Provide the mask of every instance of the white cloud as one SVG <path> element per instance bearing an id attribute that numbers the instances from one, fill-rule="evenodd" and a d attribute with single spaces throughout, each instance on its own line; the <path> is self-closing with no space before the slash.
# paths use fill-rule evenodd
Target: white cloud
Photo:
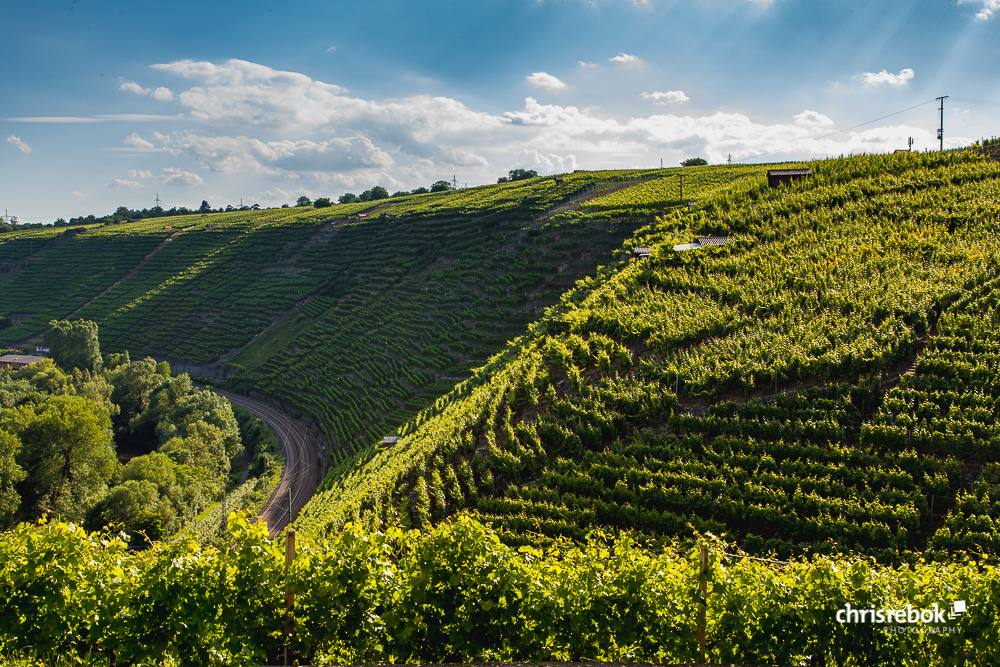
<path id="1" fill-rule="evenodd" d="M 582 68 L 596 68 L 600 65 L 596 63 L 592 63 L 584 61 L 578 61 L 578 66 Z"/>
<path id="2" fill-rule="evenodd" d="M 25 154 L 31 153 L 33 149 L 31 145 L 23 141 L 18 136 L 11 134 L 6 140 L 6 142 L 12 145 L 20 151 Z"/>
<path id="3" fill-rule="evenodd" d="M 637 56 L 620 52 L 619 54 L 608 59 L 612 62 L 629 65 L 641 63 L 643 61 Z"/>
<path id="4" fill-rule="evenodd" d="M 65 124 L 111 122 L 141 122 L 176 121 L 184 119 L 183 115 L 133 114 L 103 114 L 99 115 L 81 117 L 75 116 L 51 116 L 15 117 L 3 119 L 12 122 Z"/>
<path id="5" fill-rule="evenodd" d="M 279 131 L 287 135 L 312 133 L 363 134 L 375 140 L 419 153 L 429 151 L 434 144 L 454 144 L 457 135 L 490 131 L 503 125 L 503 118 L 469 109 L 456 99 L 423 95 L 385 102 L 378 102 L 347 96 L 345 88 L 313 79 L 300 73 L 281 71 L 246 61 L 232 59 L 220 64 L 185 60 L 150 66 L 155 69 L 191 80 L 198 84 L 177 94 L 178 101 L 190 110 L 191 117 L 211 126 L 242 129 L 261 128 Z"/>
<path id="6" fill-rule="evenodd" d="M 860 76 L 866 86 L 874 86 L 887 85 L 895 87 L 900 87 L 905 85 L 914 78 L 914 70 L 910 68 L 905 68 L 896 74 L 891 73 L 884 69 L 877 73 L 865 72 Z"/>
<path id="7" fill-rule="evenodd" d="M 545 105 L 527 97 L 523 110 L 506 114 L 515 128 L 520 128 L 526 137 L 522 150 L 529 149 L 545 154 L 573 154 L 578 164 L 590 169 L 594 161 L 606 167 L 618 163 L 626 166 L 655 164 L 660 156 L 674 154 L 685 158 L 697 153 L 711 162 L 723 162 L 730 154 L 736 159 L 759 155 L 777 155 L 806 159 L 853 153 L 890 152 L 896 148 L 905 147 L 907 136 L 916 137 L 918 146 L 931 144 L 928 133 L 917 128 L 903 126 L 879 128 L 860 133 L 853 132 L 838 136 L 826 136 L 836 129 L 833 120 L 817 111 L 805 110 L 786 122 L 767 124 L 753 121 L 748 115 L 721 111 L 707 116 L 660 114 L 623 120 L 598 116 L 594 110 L 569 106 Z"/>
<path id="8" fill-rule="evenodd" d="M 325 53 L 331 53 L 336 51 L 337 47 L 335 45 L 327 48 L 324 52 Z"/>
<path id="9" fill-rule="evenodd" d="M 566 88 L 566 84 L 556 77 L 544 72 L 536 72 L 526 76 L 527 82 L 534 87 L 543 88 L 552 91 L 560 90 Z"/>
<path id="10" fill-rule="evenodd" d="M 135 179 L 151 179 L 153 176 L 152 172 L 148 170 L 141 170 L 131 169 L 127 172 L 129 177 Z"/>
<path id="11" fill-rule="evenodd" d="M 124 81 L 119 85 L 119 90 L 145 96 L 149 96 L 159 101 L 168 101 L 174 98 L 172 91 L 165 87 L 159 87 L 155 89 L 144 88 L 137 83 L 130 81 Z"/>
<path id="12" fill-rule="evenodd" d="M 809 110 L 805 110 L 793 117 L 796 125 L 807 128 L 819 128 L 827 131 L 834 127 L 834 121 L 830 118 L 818 112 Z"/>
<path id="13" fill-rule="evenodd" d="M 136 133 L 132 133 L 124 139 L 123 143 L 127 146 L 139 151 L 150 151 L 157 150 L 157 147 L 151 142 L 141 137 Z"/>
<path id="14" fill-rule="evenodd" d="M 204 182 L 200 175 L 173 167 L 164 168 L 160 178 L 165 184 L 175 186 L 192 187 L 200 185 Z"/>
<path id="15" fill-rule="evenodd" d="M 996 13 L 1000 12 L 1000 0 L 958 0 L 958 4 L 982 4 L 982 8 L 976 15 L 976 20 L 985 21 L 991 19 Z"/>
<path id="16" fill-rule="evenodd" d="M 71 194 L 76 197 L 85 197 L 86 195 L 87 194 L 81 191 L 72 191 Z"/>
<path id="17" fill-rule="evenodd" d="M 148 94 L 149 90 L 144 88 L 138 84 L 134 82 L 130 81 L 124 81 L 119 85 L 119 90 L 124 91 L 131 92 L 135 94 L 142 95 Z"/>
<path id="18" fill-rule="evenodd" d="M 570 172 L 577 168 L 577 160 L 574 154 L 564 155 L 550 154 L 543 154 L 531 149 L 526 149 L 517 153 L 515 161 L 518 167 L 536 170 L 543 174 Z"/>
<path id="19" fill-rule="evenodd" d="M 225 173 L 261 173 L 275 176 L 288 175 L 298 172 L 322 172 L 357 169 L 386 169 L 394 164 L 392 157 L 365 137 L 333 138 L 324 141 L 296 140 L 265 141 L 245 136 L 208 136 L 198 133 L 189 132 L 176 134 L 168 138 L 161 136 L 157 139 L 164 145 L 169 144 L 172 153 L 184 152 L 200 164 L 214 171 Z"/>
<path id="20" fill-rule="evenodd" d="M 145 187 L 144 183 L 132 180 L 116 178 L 108 186 L 109 188 L 122 189 L 141 189 Z"/>
<path id="21" fill-rule="evenodd" d="M 681 103 L 689 101 L 690 98 L 681 90 L 674 90 L 662 92 L 656 91 L 651 93 L 645 92 L 641 93 L 641 98 L 645 100 L 653 100 L 658 104 Z"/>

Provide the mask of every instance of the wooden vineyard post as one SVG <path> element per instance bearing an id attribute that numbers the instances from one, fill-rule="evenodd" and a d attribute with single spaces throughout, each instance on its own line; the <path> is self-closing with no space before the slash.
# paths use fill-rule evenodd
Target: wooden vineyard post
<path id="1" fill-rule="evenodd" d="M 288 528 L 286 534 L 286 547 L 285 554 L 286 576 L 286 585 L 285 589 L 286 607 L 285 641 L 284 654 L 284 665 L 289 666 L 289 652 L 288 645 L 290 641 L 292 629 L 291 622 L 291 616 L 294 603 L 294 594 L 290 587 L 289 572 L 294 560 L 295 552 L 295 532 L 293 528 Z"/>
<path id="2" fill-rule="evenodd" d="M 707 547 L 703 542 L 700 546 L 700 566 L 699 589 L 700 594 L 699 609 L 698 641 L 700 654 L 703 661 L 707 659 L 706 652 L 706 623 L 707 601 L 707 586 L 708 558 Z"/>

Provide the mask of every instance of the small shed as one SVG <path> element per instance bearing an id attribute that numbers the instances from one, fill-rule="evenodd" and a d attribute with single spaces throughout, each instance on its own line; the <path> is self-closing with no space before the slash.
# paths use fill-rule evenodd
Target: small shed
<path id="1" fill-rule="evenodd" d="M 772 188 L 776 188 L 782 185 L 790 185 L 792 182 L 802 180 L 813 175 L 812 169 L 807 168 L 799 169 L 776 169 L 767 171 L 768 186 Z"/>
<path id="2" fill-rule="evenodd" d="M 701 246 L 725 246 L 731 238 L 727 236 L 716 236 L 714 237 L 697 237 L 696 242 Z"/>
<path id="3" fill-rule="evenodd" d="M 386 448 L 394 446 L 401 439 L 400 436 L 384 436 L 380 447 Z"/>
<path id="4" fill-rule="evenodd" d="M 0 356 L 0 368 L 5 368 L 18 369 L 43 361 L 45 357 L 30 355 L 19 355 L 9 354 Z"/>
<path id="5" fill-rule="evenodd" d="M 637 258 L 648 257 L 650 256 L 652 251 L 650 247 L 639 246 L 633 249 L 633 256 Z"/>
<path id="6" fill-rule="evenodd" d="M 557 176 L 555 177 L 554 178 L 554 182 L 557 184 L 561 184 L 565 181 L 563 176 Z"/>
<path id="7" fill-rule="evenodd" d="M 359 213 L 358 215 L 357 213 L 357 219 L 362 221 L 366 219 L 368 214 L 363 213 Z"/>

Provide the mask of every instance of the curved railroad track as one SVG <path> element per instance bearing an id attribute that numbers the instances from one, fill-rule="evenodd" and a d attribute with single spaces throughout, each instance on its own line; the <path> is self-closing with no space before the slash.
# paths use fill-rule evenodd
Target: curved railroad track
<path id="1" fill-rule="evenodd" d="M 280 482 L 259 515 L 266 523 L 271 537 L 276 537 L 293 520 L 316 491 L 319 468 L 317 448 L 301 423 L 292 419 L 270 406 L 258 401 L 216 389 L 216 393 L 220 394 L 233 404 L 247 410 L 267 423 L 277 434 L 280 450 L 285 459 L 285 466 Z"/>

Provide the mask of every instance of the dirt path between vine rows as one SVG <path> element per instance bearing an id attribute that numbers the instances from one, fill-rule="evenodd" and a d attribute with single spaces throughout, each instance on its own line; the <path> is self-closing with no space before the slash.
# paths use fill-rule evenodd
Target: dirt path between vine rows
<path id="1" fill-rule="evenodd" d="M 277 434 L 280 450 L 285 459 L 285 466 L 280 482 L 263 509 L 260 516 L 267 524 L 271 537 L 278 536 L 309 500 L 316 491 L 319 466 L 317 445 L 309 435 L 304 425 L 265 403 L 216 389 L 213 390 L 237 406 L 247 410 L 267 423 Z"/>

